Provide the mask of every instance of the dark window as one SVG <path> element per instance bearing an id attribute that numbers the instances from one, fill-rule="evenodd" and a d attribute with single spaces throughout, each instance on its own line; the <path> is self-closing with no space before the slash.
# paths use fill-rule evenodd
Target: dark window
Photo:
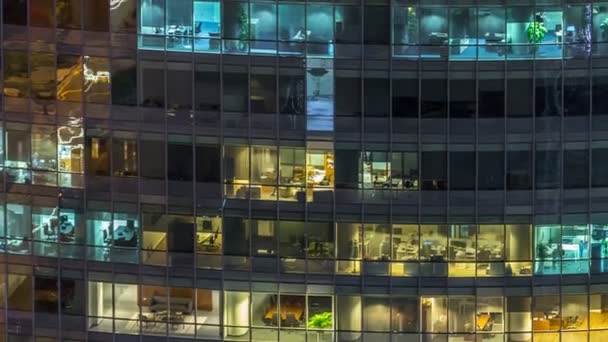
<path id="1" fill-rule="evenodd" d="M 589 154 L 587 149 L 583 149 L 579 150 L 564 150 L 564 188 L 588 188 L 589 172 Z"/>
<path id="2" fill-rule="evenodd" d="M 169 110 L 188 110 L 192 108 L 192 71 L 190 63 L 187 64 L 183 63 L 167 63 L 167 106 Z"/>
<path id="3" fill-rule="evenodd" d="M 356 44 L 361 42 L 361 19 L 360 8 L 356 6 L 346 6 L 336 5 L 335 10 L 336 13 L 335 18 L 335 35 L 336 43 L 341 44 Z"/>
<path id="4" fill-rule="evenodd" d="M 532 95 L 533 93 L 532 80 L 528 72 L 522 71 L 524 72 L 514 72 L 508 76 L 507 85 L 507 115 L 509 116 L 516 117 L 531 116 L 532 110 Z"/>
<path id="5" fill-rule="evenodd" d="M 452 151 L 450 154 L 450 189 L 459 190 L 475 190 L 475 152 L 471 151 L 462 151 L 456 152 Z"/>
<path id="6" fill-rule="evenodd" d="M 481 75 L 478 84 L 479 90 L 478 116 L 481 118 L 485 118 L 504 117 L 504 81 L 501 76 L 502 72 L 493 79 L 494 73 L 488 74 L 487 78 Z"/>
<path id="7" fill-rule="evenodd" d="M 53 28 L 55 27 L 54 4 L 54 0 L 30 0 L 30 25 L 38 27 Z"/>
<path id="8" fill-rule="evenodd" d="M 358 173 L 361 168 L 360 163 L 360 150 L 351 150 L 337 149 L 335 152 L 335 182 L 336 188 L 358 188 L 359 178 Z"/>
<path id="9" fill-rule="evenodd" d="M 81 25 L 81 0 L 56 0 L 56 7 L 57 27 L 63 29 L 80 29 Z"/>
<path id="10" fill-rule="evenodd" d="M 361 116 L 361 80 L 359 70 L 343 70 L 337 69 L 335 72 L 335 110 L 337 116 L 348 116 L 352 115 L 357 116 Z"/>
<path id="11" fill-rule="evenodd" d="M 590 103 L 589 98 L 590 95 L 589 90 L 589 80 L 587 70 L 568 70 L 566 73 L 566 77 L 564 83 L 564 116 L 585 116 L 589 115 L 589 107 Z"/>
<path id="12" fill-rule="evenodd" d="M 368 71 L 365 76 L 364 85 L 364 92 L 365 96 L 364 100 L 365 112 L 365 116 L 388 116 L 389 110 L 389 101 L 390 91 L 389 89 L 390 85 L 388 77 L 388 73 L 377 71 Z"/>
<path id="13" fill-rule="evenodd" d="M 559 188 L 560 184 L 561 172 L 560 151 L 556 150 L 537 150 L 535 157 L 535 181 L 537 189 Z"/>
<path id="14" fill-rule="evenodd" d="M 504 189 L 504 151 L 480 151 L 478 154 L 478 189 L 483 190 L 500 190 Z"/>
<path id="15" fill-rule="evenodd" d="M 150 139 L 142 137 L 140 141 L 140 173 L 142 177 L 153 179 L 165 179 L 165 149 L 166 145 L 160 136 L 158 139 Z"/>
<path id="16" fill-rule="evenodd" d="M 228 112 L 247 112 L 248 102 L 248 77 L 246 67 L 234 66 L 225 66 L 223 78 L 224 82 L 223 86 L 224 88 L 223 100 L 224 104 L 224 110 Z"/>
<path id="17" fill-rule="evenodd" d="M 141 72 L 140 86 L 142 91 L 141 105 L 145 107 L 151 107 L 164 108 L 165 102 L 164 87 L 165 81 L 163 65 L 159 63 L 142 61 L 140 65 L 142 69 Z"/>
<path id="18" fill-rule="evenodd" d="M 474 118 L 476 111 L 476 83 L 473 75 L 459 75 L 459 73 L 453 73 L 452 78 L 450 81 L 450 117 L 455 118 Z"/>
<path id="19" fill-rule="evenodd" d="M 3 0 L 3 23 L 10 25 L 20 25 L 24 26 L 27 25 L 27 0 Z"/>
<path id="20" fill-rule="evenodd" d="M 418 118 L 418 102 L 419 98 L 418 93 L 419 86 L 417 73 L 413 72 L 392 72 L 392 106 L 393 116 L 398 117 Z"/>
<path id="21" fill-rule="evenodd" d="M 421 112 L 422 118 L 443 118 L 447 117 L 447 81 L 445 73 L 428 73 L 422 78 Z"/>
<path id="22" fill-rule="evenodd" d="M 206 146 L 196 145 L 196 182 L 215 183 L 220 183 L 220 167 L 221 163 L 220 156 L 221 151 L 219 146 L 215 146 L 205 145 Z"/>
<path id="23" fill-rule="evenodd" d="M 83 0 L 84 8 L 84 16 L 83 20 L 84 30 L 91 31 L 109 32 L 109 1 L 97 1 Z"/>
<path id="24" fill-rule="evenodd" d="M 126 105 L 133 106 L 137 104 L 137 88 L 136 65 L 135 60 L 127 59 L 111 59 L 111 66 L 112 70 L 111 79 L 112 83 L 111 87 L 112 97 L 112 103 L 118 105 Z"/>
<path id="25" fill-rule="evenodd" d="M 507 190 L 527 190 L 531 188 L 531 154 L 529 150 L 513 150 L 507 152 Z"/>
<path id="26" fill-rule="evenodd" d="M 592 77 L 593 86 L 592 91 L 592 106 L 594 115 L 608 115 L 608 69 L 594 69 Z"/>
<path id="27" fill-rule="evenodd" d="M 206 111 L 219 111 L 220 105 L 220 76 L 216 65 L 196 64 L 195 67 L 195 109 Z"/>
<path id="28" fill-rule="evenodd" d="M 250 97 L 251 113 L 275 113 L 276 109 L 276 78 L 274 69 L 270 68 L 265 68 L 257 67 L 252 69 L 250 85 Z"/>
<path id="29" fill-rule="evenodd" d="M 557 70 L 541 70 L 536 72 L 535 89 L 535 110 L 536 116 L 542 117 L 547 116 L 557 116 L 561 115 L 561 95 L 562 91 L 561 72 Z M 528 94 L 529 97 L 532 94 Z"/>
<path id="30" fill-rule="evenodd" d="M 608 186 L 608 148 L 593 148 L 592 153 L 592 187 L 604 187 Z"/>
<path id="31" fill-rule="evenodd" d="M 176 143 L 169 143 L 167 154 L 168 159 L 167 166 L 167 175 L 169 180 L 180 181 L 193 181 L 193 172 L 192 168 L 193 156 L 192 146 L 190 144 Z"/>
<path id="32" fill-rule="evenodd" d="M 444 151 L 424 151 L 421 158 L 422 180 L 422 190 L 445 190 L 447 187 L 447 153 Z"/>
<path id="33" fill-rule="evenodd" d="M 223 228 L 225 243 L 223 244 L 224 250 L 224 255 L 233 256 L 249 256 L 249 233 L 248 224 L 241 218 L 225 217 L 223 220 Z"/>
<path id="34" fill-rule="evenodd" d="M 364 29 L 364 44 L 388 45 L 391 37 L 390 28 L 390 8 L 386 6 L 365 6 L 364 11 L 364 27 L 374 29 Z"/>

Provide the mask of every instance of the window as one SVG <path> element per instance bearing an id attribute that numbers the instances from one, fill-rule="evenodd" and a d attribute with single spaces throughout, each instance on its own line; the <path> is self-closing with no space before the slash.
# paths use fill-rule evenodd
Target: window
<path id="1" fill-rule="evenodd" d="M 223 4 L 223 11 L 222 26 L 224 42 L 224 51 L 231 53 L 247 53 L 249 48 L 250 30 L 250 18 L 249 7 L 247 3 L 237 2 L 228 2 Z"/>
<path id="2" fill-rule="evenodd" d="M 138 174 L 137 142 L 135 134 L 130 132 L 123 132 L 115 131 L 113 140 L 112 157 L 113 174 L 116 176 L 137 176 Z"/>
<path id="3" fill-rule="evenodd" d="M 478 151 L 478 190 L 504 190 L 504 151 L 501 150 L 497 151 Z"/>
<path id="4" fill-rule="evenodd" d="M 376 116 L 379 117 L 387 117 L 389 114 L 389 104 L 390 100 L 389 95 L 390 82 L 389 73 L 385 71 L 366 70 L 364 76 L 364 92 L 365 96 L 364 101 L 364 112 L 366 117 Z M 356 97 L 351 99 L 351 101 L 359 98 Z"/>
<path id="5" fill-rule="evenodd" d="M 336 116 L 361 116 L 361 100 L 357 100 L 361 98 L 361 76 L 359 70 L 335 69 L 335 106 Z"/>
<path id="6" fill-rule="evenodd" d="M 475 190 L 475 179 L 476 171 L 475 153 L 472 146 L 454 145 L 451 147 L 458 151 L 450 151 L 450 189 L 457 190 Z"/>
<path id="7" fill-rule="evenodd" d="M 506 52 L 506 46 L 507 40 L 505 20 L 505 9 L 498 7 L 490 7 L 486 8 L 478 8 L 478 26 L 477 37 L 479 45 L 479 59 L 504 59 Z"/>
<path id="8" fill-rule="evenodd" d="M 85 101 L 89 103 L 110 104 L 111 97 L 110 88 L 110 63 L 108 58 L 101 57 L 83 56 L 84 94 Z"/>
<path id="9" fill-rule="evenodd" d="M 391 159 L 390 167 L 391 177 L 391 185 L 393 189 L 417 190 L 419 188 L 418 175 L 418 152 L 391 152 Z"/>
<path id="10" fill-rule="evenodd" d="M 96 136 L 91 133 L 87 134 L 88 168 L 90 175 L 99 176 L 110 176 L 110 139 L 104 133 L 100 132 Z"/>
<path id="11" fill-rule="evenodd" d="M 410 7 L 392 6 L 392 21 L 393 25 L 392 29 L 392 33 L 394 49 L 393 54 L 400 56 L 412 56 L 417 57 L 420 52 L 416 46 L 420 41 L 419 35 L 421 10 L 416 7 Z"/>
<path id="12" fill-rule="evenodd" d="M 27 25 L 27 17 L 28 19 L 27 10 L 27 0 L 7 0 L 3 2 L 3 23 L 9 25 L 19 25 L 23 26 Z"/>
<path id="13" fill-rule="evenodd" d="M 334 111 L 334 81 L 333 60 L 329 59 L 307 59 L 306 87 L 306 95 L 307 125 L 307 129 L 313 131 L 333 131 L 334 127 L 333 121 Z"/>
<path id="14" fill-rule="evenodd" d="M 177 112 L 185 112 L 192 109 L 192 90 L 193 76 L 191 63 L 186 63 L 168 62 L 166 65 L 167 70 L 166 74 L 167 80 L 167 105 L 168 109 Z"/>
<path id="15" fill-rule="evenodd" d="M 165 76 L 164 67 L 162 63 L 147 61 L 141 61 L 140 64 L 141 69 L 140 74 L 140 80 L 141 92 L 140 105 L 145 107 L 164 108 L 165 104 L 165 90 L 164 92 Z"/>
<path id="16" fill-rule="evenodd" d="M 278 174 L 277 169 L 277 151 L 276 147 L 270 146 L 251 146 L 251 182 L 253 185 L 250 190 L 253 198 L 261 198 L 265 199 L 276 200 L 277 191 L 276 187 Z M 255 192 L 260 192 L 260 194 L 254 193 Z"/>
<path id="17" fill-rule="evenodd" d="M 248 147 L 234 146 L 225 145 L 224 148 L 224 156 L 223 160 L 224 164 L 224 182 L 226 186 L 225 190 L 226 196 L 232 196 L 238 198 L 248 198 L 249 190 L 249 183 L 250 179 L 249 174 L 249 162 L 250 160 Z"/>
<path id="18" fill-rule="evenodd" d="M 252 67 L 250 78 L 250 107 L 252 113 L 276 113 L 276 77 L 274 68 L 264 67 Z"/>
<path id="19" fill-rule="evenodd" d="M 132 59 L 125 59 L 113 58 L 111 61 L 111 100 L 113 105 L 121 105 L 134 106 L 137 102 L 137 83 L 136 62 Z"/>
<path id="20" fill-rule="evenodd" d="M 32 97 L 39 100 L 52 100 L 56 91 L 55 86 L 55 72 L 54 72 L 56 56 L 50 53 L 32 52 L 30 65 L 31 71 L 31 85 Z"/>
<path id="21" fill-rule="evenodd" d="M 560 187 L 561 176 L 560 157 L 560 151 L 553 146 L 546 146 L 543 144 L 537 144 L 537 148 L 535 158 L 536 163 L 535 168 L 535 180 L 537 189 L 558 188 Z"/>
<path id="22" fill-rule="evenodd" d="M 608 186 L 608 147 L 605 142 L 594 142 L 592 146 L 592 187 L 603 187 Z"/>
<path id="23" fill-rule="evenodd" d="M 166 144 L 163 136 L 151 133 L 142 133 L 140 141 L 140 160 L 141 170 L 140 175 L 145 178 L 154 179 L 159 179 L 164 180 L 166 175 L 165 170 L 165 158 Z"/>
<path id="24" fill-rule="evenodd" d="M 298 191 L 301 194 L 306 181 L 306 165 L 305 167 L 306 155 L 305 148 L 302 148 L 281 146 L 279 150 L 279 198 L 283 200 L 296 200 Z"/>
<path id="25" fill-rule="evenodd" d="M 57 54 L 56 71 L 57 86 L 56 87 L 56 99 L 61 101 L 78 102 L 82 101 L 83 88 L 82 90 L 83 80 L 83 57 L 78 55 L 71 55 L 60 53 Z"/>
<path id="26" fill-rule="evenodd" d="M 533 108 L 532 106 L 533 82 L 530 71 L 524 70 L 515 70 L 507 72 L 507 116 L 512 117 L 530 117 L 532 113 Z"/>
<path id="27" fill-rule="evenodd" d="M 392 79 L 392 105 L 393 117 L 408 118 L 418 118 L 418 107 L 419 97 L 418 92 L 419 88 L 417 72 L 396 71 L 396 70 L 391 73 Z"/>
<path id="28" fill-rule="evenodd" d="M 83 1 L 84 7 L 83 20 L 83 30 L 90 31 L 109 32 L 109 20 L 110 16 L 109 9 L 109 2 L 101 1 Z"/>
<path id="29" fill-rule="evenodd" d="M 195 64 L 194 75 L 194 84 L 195 88 L 194 97 L 195 110 L 210 111 L 219 111 L 220 105 L 220 76 L 218 66 L 211 64 Z"/>
<path id="30" fill-rule="evenodd" d="M 435 296 L 437 297 L 421 296 L 421 309 L 422 332 L 425 333 L 446 333 L 448 328 L 447 326 L 448 320 L 448 300 L 447 296 Z"/>
<path id="31" fill-rule="evenodd" d="M 501 71 L 489 71 L 485 72 L 479 72 L 478 77 L 478 114 L 479 118 L 500 118 L 504 117 L 505 111 L 505 107 L 504 103 L 505 97 L 505 88 L 504 73 Z M 490 48 L 487 46 L 486 50 Z"/>
<path id="32" fill-rule="evenodd" d="M 29 86 L 28 57 L 25 52 L 5 49 L 4 52 L 4 95 L 11 97 L 29 97 Z M 5 11 L 6 9 L 7 3 L 5 3 Z M 36 65 L 34 61 L 34 68 Z"/>
<path id="33" fill-rule="evenodd" d="M 80 29 L 81 25 L 81 0 L 56 0 L 56 8 L 57 24 L 58 28 L 65 29 Z M 163 0 L 155 0 L 159 2 Z"/>
<path id="34" fill-rule="evenodd" d="M 246 67 L 233 65 L 224 65 L 224 80 L 223 84 L 224 92 L 223 96 L 224 110 L 228 112 L 248 112 L 248 76 Z"/>
<path id="35" fill-rule="evenodd" d="M 450 71 L 450 118 L 474 118 L 476 114 L 476 83 L 475 74 L 471 72 Z"/>
<path id="36" fill-rule="evenodd" d="M 127 0 L 125 1 L 119 2 L 117 6 L 110 6 L 110 32 L 135 33 L 137 29 L 136 26 L 136 7 L 137 1 L 133 0 Z"/>
<path id="37" fill-rule="evenodd" d="M 507 154 L 507 190 L 527 190 L 531 188 L 531 154 L 528 145 L 510 145 Z"/>
<path id="38" fill-rule="evenodd" d="M 428 71 L 422 74 L 421 88 L 422 86 L 421 95 L 421 111 L 422 118 L 447 118 L 447 81 L 446 72 Z"/>
<path id="39" fill-rule="evenodd" d="M 532 273 L 532 234 L 531 225 L 506 225 L 505 242 L 505 253 L 506 257 L 505 276 L 530 276 Z"/>
<path id="40" fill-rule="evenodd" d="M 361 19 L 360 8 L 356 6 L 336 5 L 335 8 L 335 40 L 337 44 L 356 44 L 361 42 Z M 387 38 L 389 36 L 387 31 L 386 36 Z"/>
<path id="41" fill-rule="evenodd" d="M 328 144 L 319 142 L 309 142 L 309 146 L 307 150 L 307 161 L 306 165 L 307 169 L 307 183 L 308 187 L 321 188 L 325 187 L 334 188 L 334 156 L 333 147 Z"/>
<path id="42" fill-rule="evenodd" d="M 169 136 L 169 140 L 167 148 L 167 176 L 169 180 L 189 182 L 193 180 L 193 151 L 192 142 L 190 141 L 190 137 L 184 136 Z"/>
<path id="43" fill-rule="evenodd" d="M 447 151 L 441 151 L 442 147 L 430 146 L 426 148 L 423 148 L 421 160 L 422 176 L 422 190 L 446 190 L 447 186 Z"/>
<path id="44" fill-rule="evenodd" d="M 583 146 L 575 146 L 571 149 L 567 146 L 563 153 L 564 163 L 563 170 L 564 168 L 564 176 L 563 180 L 564 184 L 564 188 L 570 189 L 575 188 L 587 188 L 589 185 L 589 151 Z M 583 147 L 582 150 L 578 148 Z M 575 149 L 574 147 L 579 147 Z"/>
<path id="45" fill-rule="evenodd" d="M 220 1 L 202 1 L 196 0 L 194 3 L 194 28 L 193 32 L 195 37 L 194 44 L 194 51 L 218 51 L 220 47 L 221 17 L 220 6 Z"/>
<path id="46" fill-rule="evenodd" d="M 263 3 L 250 3 L 250 10 L 251 14 L 250 25 L 251 53 L 262 54 L 266 53 L 273 54 L 277 52 L 276 46 L 277 34 L 277 10 L 275 4 Z"/>
<path id="47" fill-rule="evenodd" d="M 197 144 L 195 147 L 196 159 L 196 181 L 203 183 L 220 183 L 220 173 L 221 151 L 219 145 L 201 145 Z"/>

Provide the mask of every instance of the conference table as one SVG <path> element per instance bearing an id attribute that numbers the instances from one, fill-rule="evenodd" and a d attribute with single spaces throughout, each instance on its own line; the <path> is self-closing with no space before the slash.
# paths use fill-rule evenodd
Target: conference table
<path id="1" fill-rule="evenodd" d="M 285 304 L 280 305 L 280 316 L 282 321 L 286 320 L 288 314 L 293 314 L 294 318 L 298 321 L 300 321 L 304 313 L 304 311 L 301 305 Z M 272 320 L 273 314 L 277 313 L 277 306 L 278 305 L 274 304 L 268 308 L 265 314 L 264 318 L 267 320 Z"/>

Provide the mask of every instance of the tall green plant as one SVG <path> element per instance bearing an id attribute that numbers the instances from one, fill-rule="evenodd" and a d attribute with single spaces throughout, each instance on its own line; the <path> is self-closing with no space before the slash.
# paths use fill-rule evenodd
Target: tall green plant
<path id="1" fill-rule="evenodd" d="M 547 31 L 548 31 L 546 27 L 545 28 L 544 23 L 535 21 L 535 22 L 530 23 L 527 28 L 527 32 L 529 41 L 531 43 L 537 44 L 541 42 L 544 38 Z"/>
<path id="2" fill-rule="evenodd" d="M 418 21 L 416 13 L 416 9 L 413 7 L 408 7 L 407 10 L 408 23 L 407 27 L 409 39 L 412 40 L 416 37 L 417 37 L 418 27 Z M 413 43 L 415 42 L 411 41 L 407 43 Z"/>
<path id="3" fill-rule="evenodd" d="M 239 27 L 240 25 L 239 33 L 239 37 L 241 41 L 247 41 L 249 38 L 249 20 L 248 15 L 245 8 L 241 6 L 240 12 L 239 15 Z"/>

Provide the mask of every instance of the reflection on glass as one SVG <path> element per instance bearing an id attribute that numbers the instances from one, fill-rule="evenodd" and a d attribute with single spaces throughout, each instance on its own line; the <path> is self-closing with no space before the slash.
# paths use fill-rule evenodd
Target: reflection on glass
<path id="1" fill-rule="evenodd" d="M 333 131 L 334 127 L 333 119 L 334 115 L 334 88 L 333 65 L 332 60 L 324 59 L 307 59 L 307 71 L 306 94 L 307 102 L 306 107 L 308 119 L 307 122 L 307 129 L 310 131 Z"/>

